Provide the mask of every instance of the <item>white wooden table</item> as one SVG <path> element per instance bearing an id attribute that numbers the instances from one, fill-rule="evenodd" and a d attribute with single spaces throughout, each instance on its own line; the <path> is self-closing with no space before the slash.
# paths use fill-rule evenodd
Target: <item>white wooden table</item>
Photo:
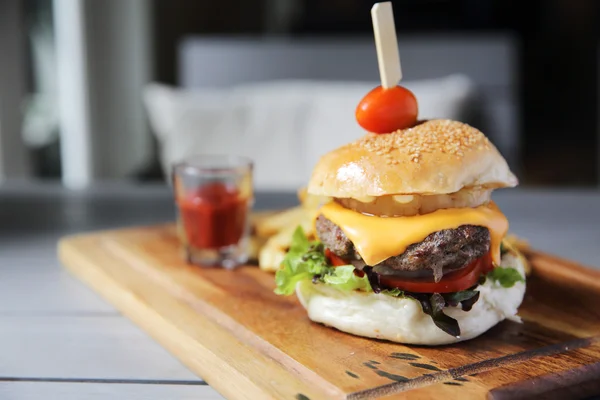
<path id="1" fill-rule="evenodd" d="M 163 186 L 100 185 L 82 192 L 69 192 L 53 184 L 35 185 L 12 183 L 0 187 L 0 399 L 211 399 L 223 398 L 96 294 L 70 276 L 57 262 L 55 248 L 57 239 L 65 234 L 78 232 L 168 221 L 174 219 L 170 191 Z M 548 191 L 504 190 L 494 197 L 511 222 L 512 231 L 527 238 L 537 248 L 593 266 L 600 266 L 600 191 Z M 257 201 L 258 208 L 286 207 L 295 203 L 295 194 L 259 194 Z"/>

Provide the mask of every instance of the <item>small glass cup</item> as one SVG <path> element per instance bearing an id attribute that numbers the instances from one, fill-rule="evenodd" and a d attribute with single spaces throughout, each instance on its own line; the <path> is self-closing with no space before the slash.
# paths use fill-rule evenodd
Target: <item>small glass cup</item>
<path id="1" fill-rule="evenodd" d="M 249 231 L 249 215 L 254 203 L 252 176 L 253 162 L 246 157 L 229 155 L 198 155 L 186 159 L 174 165 L 172 179 L 175 201 L 177 208 L 177 220 L 178 232 L 188 263 L 203 266 L 218 266 L 231 269 L 248 261 Z"/>

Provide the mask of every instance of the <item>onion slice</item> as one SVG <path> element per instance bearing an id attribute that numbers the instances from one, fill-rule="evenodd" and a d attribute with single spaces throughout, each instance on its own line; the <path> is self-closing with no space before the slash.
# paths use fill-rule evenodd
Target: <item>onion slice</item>
<path id="1" fill-rule="evenodd" d="M 486 204 L 490 201 L 492 189 L 482 188 L 468 188 L 454 193 L 435 195 L 389 195 L 377 197 L 370 202 L 363 202 L 356 199 L 348 198 L 337 198 L 334 200 L 344 207 L 364 214 L 385 217 L 412 216 L 426 214 L 433 212 L 439 209 L 477 207 Z"/>

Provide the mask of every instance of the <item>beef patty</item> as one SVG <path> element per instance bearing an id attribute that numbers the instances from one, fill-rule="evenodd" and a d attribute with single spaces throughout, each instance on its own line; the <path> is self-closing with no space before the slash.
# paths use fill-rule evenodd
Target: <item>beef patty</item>
<path id="1" fill-rule="evenodd" d="M 478 258 L 487 254 L 490 248 L 490 233 L 486 227 L 470 225 L 462 225 L 455 229 L 447 229 L 431 233 L 423 241 L 411 245 L 401 254 L 387 259 L 373 267 L 375 272 L 384 275 L 406 274 L 406 272 L 414 272 L 415 276 L 431 274 L 432 272 L 435 282 L 439 281 L 445 273 L 462 268 Z M 316 229 L 320 240 L 328 249 L 338 256 L 350 261 L 358 268 L 362 268 L 364 263 L 351 242 L 337 225 L 322 215 L 319 215 L 316 221 Z"/>

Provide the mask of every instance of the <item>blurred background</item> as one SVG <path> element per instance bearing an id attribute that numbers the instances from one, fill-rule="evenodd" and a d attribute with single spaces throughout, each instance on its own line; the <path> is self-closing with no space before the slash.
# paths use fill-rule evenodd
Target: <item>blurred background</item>
<path id="1" fill-rule="evenodd" d="M 305 182 L 315 161 L 321 154 L 363 134 L 354 119 L 354 107 L 379 80 L 370 16 L 371 0 L 0 0 L 0 179 L 55 180 L 75 189 L 105 180 L 164 181 L 171 164 L 189 154 L 234 152 L 255 158 L 257 186 L 264 189 L 294 189 Z M 600 149 L 598 128 L 599 2 L 592 0 L 393 0 L 404 78 L 402 83 L 414 91 L 420 103 L 420 118 L 458 118 L 483 130 L 497 146 L 525 186 L 600 186 Z"/>

